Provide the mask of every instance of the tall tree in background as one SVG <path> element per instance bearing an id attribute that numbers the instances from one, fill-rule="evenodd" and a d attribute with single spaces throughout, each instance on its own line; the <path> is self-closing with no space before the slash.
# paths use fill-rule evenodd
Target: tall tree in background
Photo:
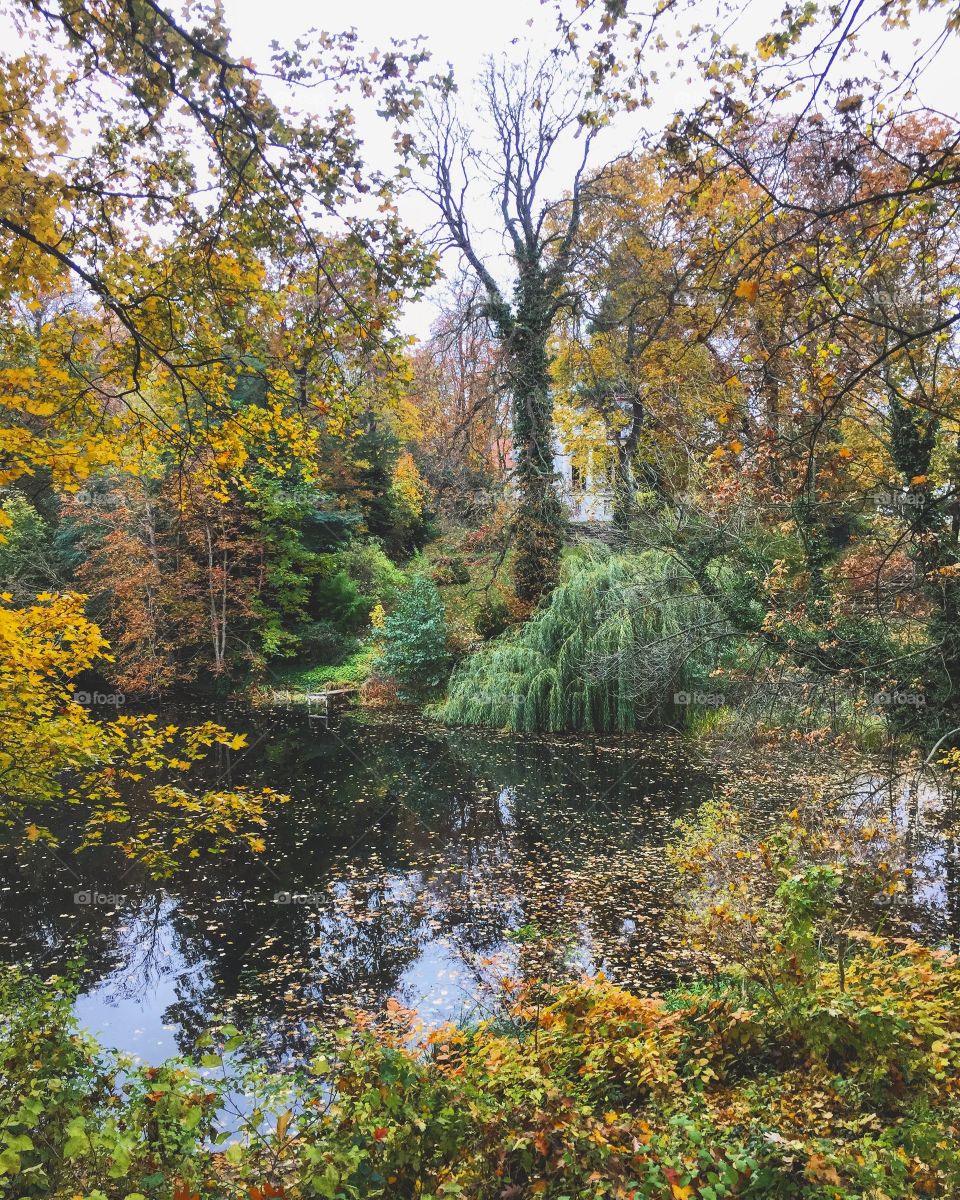
<path id="1" fill-rule="evenodd" d="M 528 58 L 518 64 L 488 62 L 483 76 L 484 126 L 475 130 L 465 125 L 458 114 L 454 87 L 449 79 L 429 108 L 424 124 L 430 177 L 422 189 L 439 209 L 445 242 L 463 256 L 485 289 L 489 321 L 502 347 L 513 400 L 512 423 L 517 506 L 514 529 L 514 582 L 518 597 L 535 603 L 558 579 L 564 520 L 554 470 L 554 429 L 550 380 L 550 339 L 558 314 L 573 301 L 567 286 L 580 226 L 590 150 L 603 118 L 590 104 L 587 86 L 570 81 L 566 59 L 556 56 L 537 66 Z M 470 217 L 476 185 L 488 187 L 513 273 L 512 291 L 504 291 Z M 564 195 L 557 199 L 547 198 L 562 147 L 568 149 L 575 139 L 580 139 Z"/>
<path id="2" fill-rule="evenodd" d="M 627 531 L 641 499 L 665 501 L 685 486 L 689 457 L 702 449 L 706 415 L 724 375 L 705 341 L 715 316 L 711 294 L 698 286 L 704 241 L 709 239 L 710 217 L 706 203 L 692 208 L 682 189 L 659 169 L 654 155 L 626 157 L 604 170 L 586 197 L 576 267 L 578 305 L 561 324 L 557 341 L 556 414 L 562 445 L 584 477 L 611 479 L 614 521 L 620 531 Z"/>
<path id="3" fill-rule="evenodd" d="M 426 341 L 413 353 L 411 390 L 418 416 L 417 445 L 419 457 L 437 498 L 440 513 L 455 520 L 482 523 L 503 495 L 509 445 L 509 383 L 504 374 L 502 349 L 490 335 L 489 325 L 481 309 L 482 286 L 477 281 L 458 279 L 452 285 L 449 300 Z"/>

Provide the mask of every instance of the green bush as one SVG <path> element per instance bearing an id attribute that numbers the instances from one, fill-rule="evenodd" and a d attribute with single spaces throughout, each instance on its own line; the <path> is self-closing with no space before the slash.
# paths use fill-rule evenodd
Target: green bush
<path id="1" fill-rule="evenodd" d="M 446 1026 L 418 1045 L 406 1014 L 396 1009 L 376 1025 L 314 1032 L 301 1061 L 277 1072 L 264 1061 L 229 1025 L 202 1038 L 195 1057 L 144 1068 L 102 1049 L 78 1031 L 67 998 L 12 971 L 0 987 L 0 1195 L 4 1199 L 169 1200 L 194 1194 L 208 1200 L 248 1200 L 252 1196 L 354 1200 L 459 1197 L 468 1200 L 630 1197 L 634 1200 L 901 1200 L 959 1194 L 960 967 L 956 958 L 909 943 L 865 939 L 849 962 L 844 992 L 827 970 L 811 988 L 793 985 L 786 960 L 779 995 L 723 978 L 658 999 L 633 996 L 598 979 L 547 991 L 535 984 L 510 994 L 504 1015 L 469 1028 Z M 226 1104 L 230 1093 L 245 1097 L 242 1113 Z"/>
<path id="2" fill-rule="evenodd" d="M 382 633 L 382 648 L 375 665 L 376 671 L 398 682 L 401 699 L 429 695 L 439 690 L 446 680 L 451 664 L 445 610 L 434 582 L 423 573 L 413 576 L 406 590 L 402 593 L 394 611 L 386 617 Z"/>
<path id="3" fill-rule="evenodd" d="M 10 523 L 3 530 L 5 540 L 0 543 L 0 592 L 10 592 L 20 602 L 26 602 L 36 594 L 53 586 L 56 580 L 55 557 L 52 546 L 52 532 L 47 522 L 32 504 L 18 492 L 0 492 L 0 511 Z"/>
<path id="4" fill-rule="evenodd" d="M 404 585 L 405 579 L 404 573 L 387 555 L 379 542 L 375 538 L 356 542 L 337 553 L 337 560 L 363 595 L 370 598 L 373 603 L 379 603 L 388 608 L 393 606 Z"/>
<path id="5" fill-rule="evenodd" d="M 164 1200 L 176 1195 L 176 1181 L 181 1181 L 187 1193 L 199 1191 L 210 1154 L 204 1143 L 218 1135 L 212 1124 L 222 1105 L 222 1080 L 202 1079 L 192 1063 L 177 1061 L 160 1067 L 139 1067 L 129 1059 L 104 1049 L 79 1029 L 72 1012 L 73 987 L 56 981 L 46 985 L 8 968 L 0 976 L 0 1198 L 70 1200 L 78 1195 L 90 1200 L 118 1200 L 140 1191 Z"/>
<path id="6" fill-rule="evenodd" d="M 357 584 L 337 561 L 337 556 L 331 555 L 324 564 L 324 568 L 314 580 L 310 607 L 312 616 L 316 619 L 330 622 L 343 632 L 353 633 L 359 631 L 367 622 L 374 603 L 371 597 L 363 594 Z"/>

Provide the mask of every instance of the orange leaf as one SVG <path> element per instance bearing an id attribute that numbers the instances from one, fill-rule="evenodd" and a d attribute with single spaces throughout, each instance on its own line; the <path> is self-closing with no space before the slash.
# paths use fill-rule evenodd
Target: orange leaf
<path id="1" fill-rule="evenodd" d="M 737 298 L 744 299 L 753 304 L 757 299 L 759 291 L 759 285 L 757 281 L 753 280 L 743 280 L 737 286 L 735 290 L 735 295 Z"/>

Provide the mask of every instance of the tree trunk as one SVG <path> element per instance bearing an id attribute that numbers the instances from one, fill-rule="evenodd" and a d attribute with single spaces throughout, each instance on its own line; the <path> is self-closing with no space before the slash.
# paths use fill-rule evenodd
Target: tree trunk
<path id="1" fill-rule="evenodd" d="M 554 468 L 554 429 L 547 343 L 551 321 L 543 319 L 551 301 L 536 272 L 533 278 L 523 279 L 518 287 L 517 314 L 509 340 L 513 398 L 513 436 L 518 497 L 514 539 L 514 587 L 518 598 L 534 604 L 558 582 L 565 521 Z"/>

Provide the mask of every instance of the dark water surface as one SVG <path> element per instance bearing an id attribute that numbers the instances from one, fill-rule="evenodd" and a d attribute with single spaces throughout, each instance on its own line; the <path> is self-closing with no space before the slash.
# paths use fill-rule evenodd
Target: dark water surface
<path id="1" fill-rule="evenodd" d="M 433 727 L 414 718 L 344 715 L 331 728 L 295 708 L 214 714 L 231 729 L 248 733 L 249 750 L 222 753 L 206 767 L 208 783 L 268 785 L 293 796 L 272 818 L 264 854 L 205 857 L 161 885 L 108 851 L 86 851 L 79 859 L 41 846 L 27 863 L 3 868 L 0 919 L 0 960 L 24 962 L 44 975 L 81 956 L 85 963 L 78 1015 L 101 1040 L 152 1062 L 192 1046 L 194 1038 L 217 1016 L 265 1035 L 279 1051 L 296 1049 L 306 1023 L 337 1016 L 345 1005 L 379 1010 L 392 998 L 418 1011 L 427 1025 L 490 1013 L 499 979 L 603 971 L 616 982 L 639 988 L 663 987 L 676 977 L 679 944 L 670 914 L 671 872 L 662 852 L 675 818 L 690 814 L 709 794 L 710 780 L 688 742 L 665 735 L 596 741 L 517 738 Z M 180 710 L 170 717 L 184 724 L 213 714 Z"/>

